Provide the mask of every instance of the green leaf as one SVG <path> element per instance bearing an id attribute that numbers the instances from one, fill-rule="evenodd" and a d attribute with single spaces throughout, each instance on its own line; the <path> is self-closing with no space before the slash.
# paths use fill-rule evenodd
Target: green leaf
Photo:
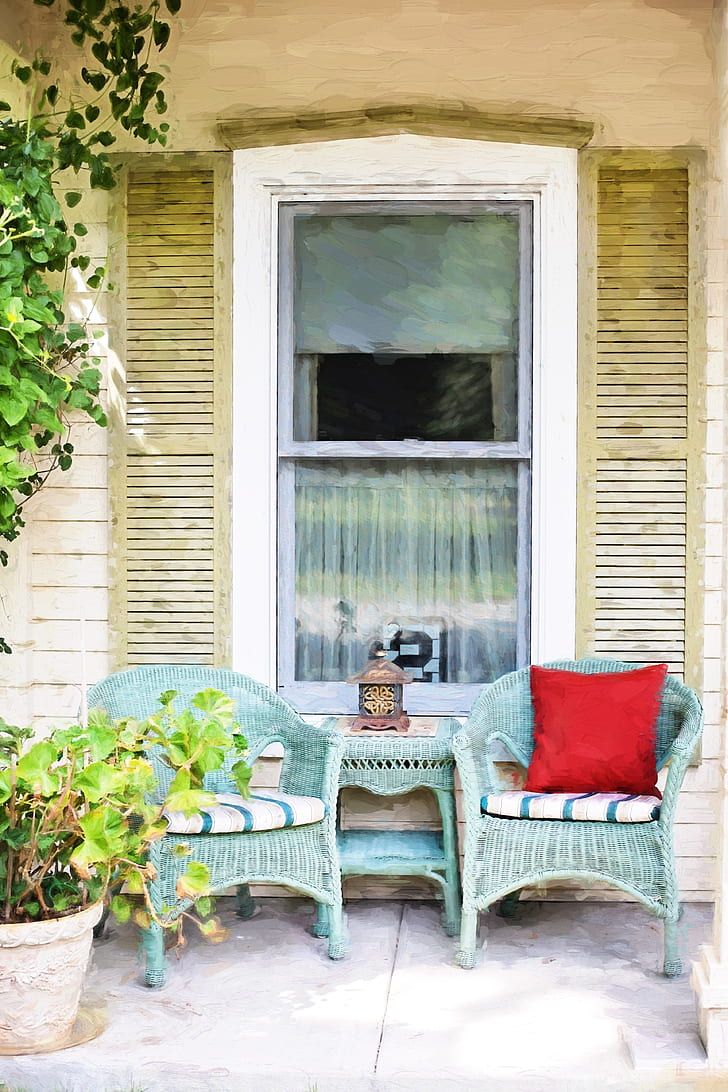
<path id="1" fill-rule="evenodd" d="M 129 894 L 136 895 L 142 894 L 144 889 L 144 882 L 140 874 L 136 869 L 131 869 L 126 878 L 126 888 Z"/>
<path id="2" fill-rule="evenodd" d="M 0 418 L 3 422 L 11 427 L 18 424 L 26 415 L 29 407 L 28 401 L 13 392 L 9 390 L 3 389 L 0 393 Z"/>
<path id="3" fill-rule="evenodd" d="M 107 63 L 109 51 L 109 46 L 107 42 L 103 41 L 97 41 L 91 46 L 91 51 L 98 61 L 105 65 Z"/>
<path id="4" fill-rule="evenodd" d="M 50 193 L 43 192 L 38 195 L 37 207 L 39 213 L 47 222 L 53 222 L 57 219 L 61 219 L 61 212 L 60 207 L 55 199 Z"/>
<path id="5" fill-rule="evenodd" d="M 28 784 L 33 792 L 42 796 L 52 796 L 58 789 L 60 781 L 59 772 L 51 771 L 51 767 L 59 758 L 58 750 L 50 740 L 35 743 L 17 763 L 17 776 Z"/>
<path id="6" fill-rule="evenodd" d="M 231 722 L 235 708 L 235 702 L 230 696 L 219 690 L 212 688 L 207 688 L 194 695 L 191 702 L 192 706 L 222 721 Z"/>
<path id="7" fill-rule="evenodd" d="M 79 822 L 84 834 L 84 842 L 71 854 L 70 862 L 75 869 L 83 874 L 92 865 L 113 861 L 114 857 L 122 854 L 126 828 L 122 817 L 117 810 L 108 806 L 92 810 L 80 818 Z"/>
<path id="8" fill-rule="evenodd" d="M 90 411 L 93 407 L 93 403 L 90 395 L 85 390 L 76 388 L 70 392 L 66 400 L 68 406 L 74 408 Z"/>
<path id="9" fill-rule="evenodd" d="M 252 769 L 244 760 L 239 760 L 231 767 L 231 773 L 235 784 L 241 796 L 248 798 L 250 795 L 249 783 L 252 776 Z"/>
<path id="10" fill-rule="evenodd" d="M 73 225 L 73 230 L 75 234 L 82 237 L 88 235 L 88 228 L 82 223 L 78 222 Z"/>
<path id="11" fill-rule="evenodd" d="M 22 177 L 22 181 L 27 193 L 34 197 L 38 195 L 46 180 L 36 166 L 32 166 L 23 170 Z"/>
<path id="12" fill-rule="evenodd" d="M 165 809 L 172 811 L 180 811 L 187 817 L 195 814 L 203 808 L 215 806 L 216 798 L 214 793 L 199 789 L 191 788 L 182 788 L 173 791 L 171 787 L 165 800 Z M 180 771 L 181 774 L 187 771 Z"/>
<path id="13" fill-rule="evenodd" d="M 72 208 L 79 204 L 82 198 L 82 193 L 77 191 L 68 191 L 65 196 L 65 201 L 69 208 Z"/>
<path id="14" fill-rule="evenodd" d="M 168 43 L 170 35 L 170 28 L 168 24 L 161 22 L 155 21 L 153 25 L 153 36 L 154 42 L 159 50 L 163 50 Z"/>
<path id="15" fill-rule="evenodd" d="M 101 72 L 87 72 L 86 82 L 90 84 L 97 92 L 102 91 L 108 82 L 109 77 Z"/>
<path id="16" fill-rule="evenodd" d="M 188 864 L 186 871 L 178 879 L 176 885 L 177 896 L 181 899 L 193 899 L 210 894 L 210 871 L 203 863 L 193 861 Z"/>
<path id="17" fill-rule="evenodd" d="M 181 0 L 165 0 L 165 5 L 168 11 L 172 15 L 176 15 L 180 11 L 181 7 Z"/>
<path id="18" fill-rule="evenodd" d="M 207 917 L 211 914 L 213 906 L 213 902 L 211 898 L 204 896 L 198 899 L 195 906 L 197 913 L 203 917 Z"/>
<path id="19" fill-rule="evenodd" d="M 84 340 L 86 333 L 85 327 L 79 323 L 70 323 L 67 328 L 66 333 L 69 342 L 75 342 Z"/>
<path id="20" fill-rule="evenodd" d="M 90 103 L 85 109 L 84 113 L 87 121 L 91 123 L 95 121 L 100 115 L 100 108 Z"/>
<path id="21" fill-rule="evenodd" d="M 11 783 L 9 770 L 0 769 L 0 804 L 5 803 L 10 798 L 11 792 Z"/>
<path id="22" fill-rule="evenodd" d="M 0 100 L 0 112 L 8 112 L 12 110 L 10 104 L 3 100 Z"/>
<path id="23" fill-rule="evenodd" d="M 110 911 L 120 924 L 124 924 L 130 919 L 133 905 L 130 900 L 121 895 L 114 895 L 110 902 Z"/>
<path id="24" fill-rule="evenodd" d="M 117 793 L 124 787 L 125 781 L 124 772 L 102 761 L 98 761 L 90 764 L 81 771 L 74 779 L 74 785 L 90 803 L 96 803 Z"/>
<path id="25" fill-rule="evenodd" d="M 73 109 L 66 114 L 65 121 L 66 126 L 73 129 L 81 129 L 85 128 L 85 120 L 80 111 Z"/>
<path id="26" fill-rule="evenodd" d="M 79 373 L 77 377 L 78 384 L 88 391 L 94 393 L 98 393 L 101 381 L 101 373 L 99 369 L 95 368 L 83 368 Z"/>
<path id="27" fill-rule="evenodd" d="M 31 68 L 28 66 L 16 66 L 14 72 L 17 79 L 23 84 L 27 84 L 31 78 L 32 72 Z"/>

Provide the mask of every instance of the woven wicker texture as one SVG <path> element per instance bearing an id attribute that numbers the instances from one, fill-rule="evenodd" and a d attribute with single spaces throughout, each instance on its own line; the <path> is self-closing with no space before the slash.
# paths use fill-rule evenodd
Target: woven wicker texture
<path id="1" fill-rule="evenodd" d="M 436 736 L 429 737 L 380 735 L 358 736 L 344 735 L 345 747 L 340 776 L 341 786 L 356 785 L 378 794 L 387 795 L 410 791 L 415 786 L 452 790 L 454 765 L 452 747 L 452 735 L 460 725 L 450 718 L 441 718 Z M 326 724 L 334 727 L 337 718 L 331 718 Z"/>
<path id="2" fill-rule="evenodd" d="M 451 739 L 461 725 L 454 718 L 440 717 L 436 734 L 425 736 L 395 736 L 384 733 L 354 736 L 344 733 L 345 747 L 340 776 L 340 786 L 355 786 L 381 796 L 405 794 L 422 787 L 431 790 L 436 798 L 442 823 L 442 837 L 430 831 L 410 831 L 349 830 L 342 832 L 342 867 L 345 875 L 418 875 L 434 881 L 441 888 L 444 901 L 443 924 L 449 935 L 457 935 L 460 921 L 460 898 L 454 794 L 454 760 Z M 331 718 L 326 724 L 336 726 L 340 718 Z"/>
<path id="3" fill-rule="evenodd" d="M 330 727 L 317 728 L 305 723 L 287 703 L 266 687 L 239 673 L 199 666 L 157 665 L 137 668 L 111 675 L 89 690 L 89 708 L 100 707 L 116 718 L 129 716 L 142 719 L 159 709 L 159 695 L 166 690 L 177 690 L 177 709 L 185 709 L 196 692 L 209 687 L 226 692 L 236 702 L 236 716 L 249 743 L 248 761 L 252 764 L 267 746 L 278 741 L 284 748 L 280 782 L 281 792 L 321 798 L 327 806 L 327 814 L 320 823 L 272 831 L 208 835 L 167 835 L 151 847 L 150 858 L 158 873 L 150 888 L 154 909 L 164 920 L 173 920 L 191 905 L 176 896 L 175 884 L 187 862 L 172 855 L 175 844 L 189 845 L 192 859 L 208 865 L 214 892 L 240 884 L 239 907 L 246 917 L 253 911 L 246 885 L 252 882 L 287 886 L 312 897 L 325 910 L 330 958 L 342 958 L 346 947 L 342 906 L 340 870 L 336 840 L 336 807 L 343 740 L 340 734 Z M 164 982 L 164 938 L 161 928 L 154 926 L 143 936 L 147 960 L 146 984 L 159 987 Z M 217 792 L 236 791 L 228 766 L 237 759 L 232 754 L 225 768 L 205 777 L 205 787 Z M 154 753 L 150 757 L 158 780 L 158 800 L 163 799 L 173 773 Z"/>
<path id="4" fill-rule="evenodd" d="M 656 822 L 633 824 L 520 820 L 481 815 L 481 799 L 486 793 L 502 791 L 493 757 L 493 745 L 501 742 L 521 765 L 528 766 L 533 747 L 533 714 L 528 667 L 507 675 L 483 689 L 472 709 L 467 725 L 452 741 L 462 783 L 465 826 L 462 929 L 457 959 L 461 966 L 473 967 L 476 957 L 477 914 L 505 895 L 504 912 L 512 911 L 520 888 L 566 879 L 601 880 L 630 894 L 665 922 L 665 975 L 680 974 L 676 927 L 679 914 L 679 893 L 676 881 L 672 832 L 675 806 L 684 775 L 702 731 L 702 709 L 694 692 L 668 675 L 663 693 L 657 728 L 656 751 L 658 769 L 669 764 L 660 817 Z M 614 661 L 583 659 L 546 665 L 589 674 L 633 670 L 634 665 Z"/>

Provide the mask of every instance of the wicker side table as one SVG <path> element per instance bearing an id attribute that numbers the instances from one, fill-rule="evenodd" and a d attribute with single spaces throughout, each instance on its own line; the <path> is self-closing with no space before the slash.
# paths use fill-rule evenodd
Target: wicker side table
<path id="1" fill-rule="evenodd" d="M 419 788 L 430 789 L 436 797 L 442 822 L 442 831 L 339 830 L 338 839 L 342 876 L 355 875 L 420 876 L 434 882 L 441 890 L 444 903 L 443 925 L 449 936 L 459 932 L 460 898 L 454 794 L 454 759 L 450 741 L 461 725 L 453 718 L 440 717 L 435 735 L 397 736 L 378 734 L 347 735 L 339 787 L 358 787 L 380 796 L 403 795 Z M 327 924 L 320 914 L 313 930 L 320 935 L 326 935 Z M 341 718 L 330 719 L 341 727 Z"/>

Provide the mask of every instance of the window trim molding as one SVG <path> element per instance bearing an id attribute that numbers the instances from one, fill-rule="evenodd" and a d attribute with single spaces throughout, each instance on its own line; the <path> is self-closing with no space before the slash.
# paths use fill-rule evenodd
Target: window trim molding
<path id="1" fill-rule="evenodd" d="M 233 649 L 232 666 L 276 686 L 277 580 L 277 370 L 278 206 L 283 202 L 461 200 L 516 199 L 534 202 L 533 416 L 531 657 L 534 662 L 573 656 L 575 644 L 576 540 L 577 153 L 574 149 L 401 135 L 390 137 L 239 150 L 233 153 L 234 230 L 233 379 Z M 351 688 L 351 712 L 355 707 L 355 690 Z"/>
<path id="2" fill-rule="evenodd" d="M 584 119 L 487 111 L 462 104 L 443 103 L 381 104 L 340 111 L 314 111 L 292 114 L 249 112 L 237 118 L 224 119 L 218 123 L 218 132 L 223 143 L 232 150 L 352 138 L 368 138 L 407 133 L 425 136 L 583 148 L 592 140 L 595 124 Z"/>

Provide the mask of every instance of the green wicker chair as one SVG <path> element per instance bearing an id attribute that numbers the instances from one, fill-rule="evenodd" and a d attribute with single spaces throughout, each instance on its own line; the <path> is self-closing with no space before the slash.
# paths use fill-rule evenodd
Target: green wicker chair
<path id="1" fill-rule="evenodd" d="M 176 897 L 176 883 L 187 862 L 174 857 L 174 847 L 182 842 L 192 846 L 192 858 L 209 867 L 213 891 L 238 886 L 238 915 L 249 918 L 255 909 L 247 885 L 252 882 L 285 885 L 312 897 L 322 910 L 316 935 L 328 935 L 328 953 L 331 959 L 343 958 L 346 948 L 339 862 L 336 841 L 336 814 L 339 771 L 343 745 L 342 736 L 331 728 L 317 728 L 304 722 L 292 708 L 268 688 L 243 675 L 227 670 L 187 665 L 160 665 L 130 669 L 108 677 L 89 690 L 89 708 L 101 707 L 114 717 L 144 718 L 159 708 L 159 695 L 166 690 L 177 690 L 180 704 L 186 703 L 201 689 L 210 687 L 222 690 L 236 700 L 236 716 L 249 743 L 248 761 L 252 764 L 264 749 L 276 741 L 284 746 L 280 785 L 281 792 L 321 798 L 328 809 L 320 822 L 269 831 L 204 834 L 168 834 L 152 845 L 150 857 L 158 875 L 151 885 L 151 899 L 158 914 L 168 920 L 175 919 L 192 904 Z M 164 931 L 154 924 L 143 936 L 146 964 L 145 982 L 151 987 L 161 986 L 165 979 Z M 205 787 L 214 792 L 237 792 L 226 767 L 206 776 Z M 173 776 L 169 767 L 151 753 L 161 801 Z"/>
<path id="2" fill-rule="evenodd" d="M 513 914 L 521 888 L 564 879 L 596 879 L 626 891 L 664 922 L 664 974 L 671 977 L 682 973 L 677 944 L 677 926 L 680 910 L 673 849 L 673 818 L 680 786 L 702 730 L 702 710 L 695 693 L 671 676 L 666 680 L 657 727 L 657 769 L 670 763 L 658 821 L 639 823 L 619 823 L 499 818 L 481 813 L 481 797 L 500 790 L 491 746 L 500 741 L 523 767 L 528 766 L 533 748 L 533 714 L 528 667 L 506 675 L 484 688 L 474 704 L 465 727 L 452 741 L 463 789 L 465 822 L 462 925 L 456 960 L 463 968 L 472 968 L 476 961 L 478 914 L 501 898 L 504 917 Z M 633 670 L 636 665 L 606 660 L 582 660 L 546 665 L 587 673 Z"/>

